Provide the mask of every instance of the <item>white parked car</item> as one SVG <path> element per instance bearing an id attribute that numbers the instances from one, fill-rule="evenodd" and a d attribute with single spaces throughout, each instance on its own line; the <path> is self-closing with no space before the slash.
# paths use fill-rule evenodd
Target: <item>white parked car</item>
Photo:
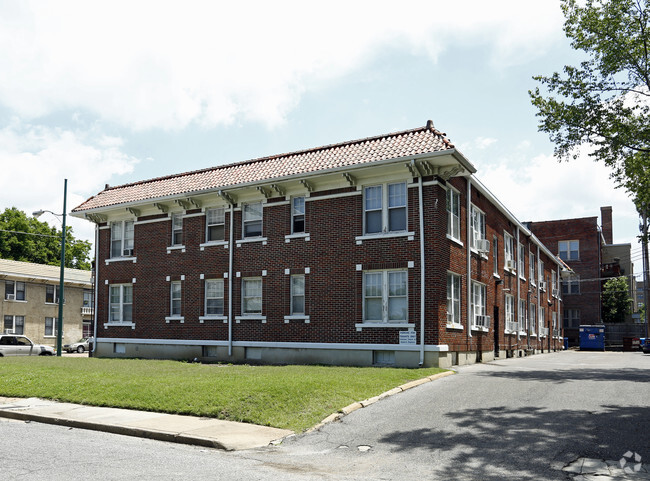
<path id="1" fill-rule="evenodd" d="M 21 335 L 2 334 L 0 337 L 0 357 L 5 356 L 32 355 L 54 355 L 55 353 L 53 347 L 33 343 L 30 339 L 25 336 Z"/>
<path id="2" fill-rule="evenodd" d="M 89 350 L 89 343 L 94 342 L 92 337 L 86 339 L 82 339 L 75 343 L 71 344 L 64 344 L 63 349 L 69 353 L 75 352 L 82 353 Z"/>

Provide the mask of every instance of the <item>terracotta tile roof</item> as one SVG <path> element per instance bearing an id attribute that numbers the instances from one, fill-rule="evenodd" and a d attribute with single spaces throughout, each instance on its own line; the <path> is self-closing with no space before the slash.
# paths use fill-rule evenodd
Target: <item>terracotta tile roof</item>
<path id="1" fill-rule="evenodd" d="M 300 151 L 267 157 L 149 180 L 108 188 L 87 200 L 71 212 L 78 212 L 126 203 L 142 201 L 214 189 L 220 189 L 260 181 L 280 180 L 285 177 L 403 157 L 449 150 L 454 148 L 445 135 L 434 128 L 430 120 L 425 127 Z"/>

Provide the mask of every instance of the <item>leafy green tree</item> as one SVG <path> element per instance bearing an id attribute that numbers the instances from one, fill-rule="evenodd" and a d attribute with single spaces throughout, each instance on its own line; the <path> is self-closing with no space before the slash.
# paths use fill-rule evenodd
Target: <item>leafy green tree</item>
<path id="1" fill-rule="evenodd" d="M 580 146 L 589 146 L 589 154 L 594 160 L 603 162 L 612 169 L 611 174 L 618 187 L 625 188 L 631 195 L 640 213 L 647 216 L 650 199 L 650 0 L 560 0 L 565 19 L 564 30 L 574 49 L 585 52 L 587 59 L 578 66 L 565 66 L 563 74 L 555 73 L 549 77 L 543 76 L 533 77 L 547 90 L 543 94 L 539 86 L 529 93 L 540 120 L 539 130 L 546 132 L 555 144 L 555 155 L 560 161 L 578 157 Z"/>
<path id="2" fill-rule="evenodd" d="M 0 258 L 51 265 L 60 265 L 61 245 L 61 231 L 27 215 L 13 206 L 12 208 L 6 208 L 4 212 L 0 213 Z M 88 241 L 79 240 L 74 238 L 72 228 L 67 225 L 66 230 L 66 240 L 65 267 L 89 270 L 91 266 L 89 256 L 92 244 Z"/>
<path id="3" fill-rule="evenodd" d="M 616 277 L 605 282 L 602 294 L 602 302 L 603 308 L 602 312 L 603 318 L 603 322 L 610 323 L 625 322 L 625 318 L 631 311 L 631 305 L 632 299 L 629 294 L 629 286 L 626 277 Z"/>

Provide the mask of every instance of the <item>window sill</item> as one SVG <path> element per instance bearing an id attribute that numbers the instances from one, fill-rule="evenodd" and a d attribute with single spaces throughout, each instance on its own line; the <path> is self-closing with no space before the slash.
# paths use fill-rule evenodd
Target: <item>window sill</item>
<path id="1" fill-rule="evenodd" d="M 526 282 L 526 278 L 523 276 L 519 276 L 519 280 L 525 282 Z"/>
<path id="2" fill-rule="evenodd" d="M 10 299 L 4 299 L 5 302 L 20 303 L 27 303 L 27 301 L 26 300 Z"/>
<path id="3" fill-rule="evenodd" d="M 107 322 L 109 323 L 104 323 L 104 328 L 106 329 L 109 327 L 130 327 L 135 330 L 135 323 L 131 322 L 122 322 L 124 323 L 118 322 Z"/>
<path id="4" fill-rule="evenodd" d="M 359 323 L 355 324 L 356 330 L 360 332 L 364 328 L 415 328 L 415 323 L 388 323 L 376 322 L 372 323 L 368 322 L 369 323 Z"/>
<path id="5" fill-rule="evenodd" d="M 229 244 L 228 241 L 208 241 L 210 242 L 206 242 L 199 245 L 201 251 L 202 251 L 207 247 L 223 246 L 223 247 L 227 249 Z"/>
<path id="6" fill-rule="evenodd" d="M 310 234 L 308 233 L 294 233 L 296 234 L 285 235 L 285 243 L 290 243 L 292 239 L 303 239 L 307 242 L 308 241 L 310 241 Z"/>
<path id="7" fill-rule="evenodd" d="M 205 316 L 201 316 L 199 317 L 199 321 L 200 323 L 204 323 L 204 321 L 223 321 L 223 323 L 227 323 L 228 321 L 228 317 L 223 315 L 207 315 Z"/>
<path id="8" fill-rule="evenodd" d="M 464 247 L 464 245 L 462 241 L 448 234 L 447 233 L 446 238 L 461 247 Z"/>
<path id="9" fill-rule="evenodd" d="M 507 268 L 508 267 L 504 268 L 504 270 L 505 272 L 510 274 L 514 276 L 515 275 L 517 274 L 515 269 Z"/>
<path id="10" fill-rule="evenodd" d="M 267 237 L 255 237 L 253 238 L 248 238 L 240 239 L 236 240 L 236 244 L 238 248 L 241 244 L 250 243 L 254 243 L 261 242 L 263 246 L 264 245 L 267 245 Z"/>
<path id="11" fill-rule="evenodd" d="M 487 327 L 473 325 L 471 328 L 471 331 L 476 332 L 489 332 L 489 328 L 485 328 Z"/>
<path id="12" fill-rule="evenodd" d="M 289 316 L 284 316 L 284 323 L 288 323 L 293 320 L 303 320 L 305 324 L 306 323 L 310 323 L 310 316 L 306 315 L 287 315 Z"/>
<path id="13" fill-rule="evenodd" d="M 478 251 L 476 248 L 472 247 L 470 247 L 470 252 L 478 256 L 484 260 L 488 260 L 488 254 L 485 252 Z"/>
<path id="14" fill-rule="evenodd" d="M 501 276 L 497 273 L 493 273 L 493 277 L 497 279 L 501 279 Z"/>
<path id="15" fill-rule="evenodd" d="M 240 323 L 240 321 L 258 320 L 262 322 L 262 323 L 266 323 L 267 318 L 265 317 L 267 316 L 257 315 L 245 315 L 241 316 L 236 316 L 235 319 L 236 323 Z"/>
<path id="16" fill-rule="evenodd" d="M 173 246 L 168 246 L 166 249 L 168 254 L 172 252 L 172 251 L 179 250 L 183 253 L 187 252 L 186 251 L 186 249 L 184 245 L 177 245 Z"/>
<path id="17" fill-rule="evenodd" d="M 357 245 L 361 245 L 365 241 L 380 239 L 393 238 L 408 237 L 408 241 L 414 240 L 415 232 L 408 232 L 395 232 L 372 234 L 367 234 L 360 236 L 356 236 L 355 238 Z"/>
<path id="18" fill-rule="evenodd" d="M 446 328 L 448 329 L 459 330 L 464 330 L 464 326 L 461 324 L 446 324 Z"/>
<path id="19" fill-rule="evenodd" d="M 166 316 L 165 319 L 166 323 L 170 323 L 170 321 L 180 321 L 180 323 L 184 323 L 184 316 Z"/>
<path id="20" fill-rule="evenodd" d="M 131 262 L 136 263 L 137 261 L 137 257 L 133 256 L 134 257 L 119 257 L 107 259 L 105 259 L 105 264 L 108 265 L 111 263 L 116 262 Z"/>

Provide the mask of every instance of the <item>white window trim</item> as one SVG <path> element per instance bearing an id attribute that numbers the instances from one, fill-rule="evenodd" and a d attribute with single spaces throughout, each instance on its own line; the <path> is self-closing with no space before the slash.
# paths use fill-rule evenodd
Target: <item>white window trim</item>
<path id="1" fill-rule="evenodd" d="M 266 237 L 252 237 L 250 238 L 238 239 L 235 241 L 237 246 L 247 243 L 252 243 L 261 242 L 263 246 L 264 245 L 267 245 L 268 238 Z"/>
<path id="2" fill-rule="evenodd" d="M 516 264 L 517 268 L 518 276 L 520 280 L 526 281 L 526 275 L 525 277 L 526 272 L 525 255 L 525 248 L 524 244 L 520 243 L 518 245 L 517 258 L 517 262 Z"/>
<path id="3" fill-rule="evenodd" d="M 109 225 L 110 234 L 109 249 L 109 256 L 106 262 L 108 263 L 108 259 L 113 261 L 120 260 L 129 260 L 133 259 L 133 256 L 124 256 L 125 245 L 126 223 L 131 222 L 133 225 L 133 251 L 135 246 L 135 221 L 131 219 L 125 219 L 121 220 L 111 221 Z M 113 224 L 121 224 L 120 252 L 121 254 L 118 256 L 113 256 Z"/>
<path id="4" fill-rule="evenodd" d="M 355 239 L 358 245 L 364 241 L 379 239 L 393 238 L 404 237 L 408 237 L 408 241 L 414 240 L 415 232 L 410 232 L 404 231 L 406 232 L 396 232 L 373 234 L 368 234 L 360 236 L 356 236 Z"/>
<path id="5" fill-rule="evenodd" d="M 306 233 L 298 233 L 285 235 L 285 242 L 288 243 L 293 239 L 299 239 L 303 238 L 306 241 L 310 241 L 310 234 L 305 232 Z"/>
<path id="6" fill-rule="evenodd" d="M 57 336 L 58 319 L 57 317 L 49 316 L 45 316 L 45 322 L 49 318 L 53 319 L 53 324 L 52 328 L 53 334 L 50 335 L 44 334 L 43 338 L 56 338 Z"/>
<path id="7" fill-rule="evenodd" d="M 120 318 L 123 319 L 124 317 L 124 286 L 129 286 L 133 289 L 133 283 L 120 283 L 116 284 L 108 284 L 108 321 L 104 323 L 104 328 L 111 326 L 129 326 L 135 329 L 135 323 L 132 321 L 122 322 L 124 321 L 110 321 L 111 311 L 111 288 L 116 287 L 120 287 L 120 299 L 119 303 L 120 307 Z M 133 299 L 131 305 L 133 311 Z M 134 295 L 132 291 L 132 297 Z"/>
<path id="8" fill-rule="evenodd" d="M 212 278 L 204 280 L 204 288 L 203 311 L 203 315 L 199 317 L 200 321 L 202 317 L 205 320 L 213 319 L 220 320 L 227 319 L 226 313 L 225 296 L 225 292 L 226 284 L 224 278 Z M 207 284 L 212 281 L 221 281 L 222 287 L 221 287 L 223 294 L 222 298 L 216 297 L 209 299 L 221 299 L 223 304 L 223 314 L 207 314 L 208 306 L 208 299 L 207 292 L 208 294 Z"/>
<path id="9" fill-rule="evenodd" d="M 263 239 L 264 241 L 268 240 L 264 236 L 264 201 L 256 201 L 254 202 L 248 202 L 242 203 L 241 210 L 241 223 L 242 227 L 241 234 L 241 239 L 237 240 L 238 245 L 242 241 L 259 241 Z M 261 212 L 259 219 L 250 220 L 246 220 L 245 215 L 245 206 L 260 204 Z M 260 230 L 261 234 L 258 236 L 252 236 L 248 237 L 245 235 L 246 223 L 248 222 L 260 222 L 261 226 Z"/>
<path id="10" fill-rule="evenodd" d="M 533 252 L 529 250 L 529 279 L 532 286 L 536 287 L 537 283 L 536 281 L 537 277 L 536 269 L 537 267 L 537 257 Z"/>
<path id="11" fill-rule="evenodd" d="M 284 318 L 285 323 L 288 323 L 293 320 L 303 320 L 306 324 L 310 323 L 310 316 L 308 315 L 285 315 Z"/>
<path id="12" fill-rule="evenodd" d="M 176 212 L 170 213 L 171 225 L 171 235 L 170 244 L 168 247 L 168 253 L 170 248 L 175 249 L 184 249 L 184 231 L 183 212 Z M 181 226 L 180 230 L 182 242 L 179 244 L 175 244 L 174 241 L 175 233 L 180 229 L 175 229 L 174 224 L 174 218 L 180 218 Z"/>
<path id="13" fill-rule="evenodd" d="M 450 275 L 458 278 L 459 282 L 459 290 L 458 294 L 459 294 L 458 302 L 460 311 L 458 314 L 459 323 L 453 323 L 455 322 L 449 323 L 448 321 L 449 317 L 449 313 L 447 310 L 447 318 L 446 327 L 452 329 L 463 329 L 462 320 L 462 278 L 459 274 L 449 271 L 447 273 L 447 282 Z"/>
<path id="14" fill-rule="evenodd" d="M 487 217 L 484 211 L 473 204 L 471 204 L 470 213 L 470 248 L 472 252 L 478 253 L 476 246 L 475 248 L 476 240 L 487 240 Z M 478 231 L 474 229 L 473 224 L 474 215 L 475 211 L 478 214 L 479 218 L 482 218 L 482 225 L 481 223 L 483 229 Z M 487 258 L 487 254 L 481 254 L 481 256 Z"/>
<path id="15" fill-rule="evenodd" d="M 389 182 L 378 184 L 371 184 L 362 186 L 363 217 L 362 222 L 363 236 L 357 236 L 356 240 L 365 240 L 365 238 L 375 238 L 392 237 L 396 234 L 415 235 L 412 233 L 408 232 L 408 214 L 409 210 L 408 197 L 408 181 L 403 181 Z M 392 209 L 389 206 L 389 185 L 403 184 L 405 188 L 405 205 L 401 208 L 405 208 L 405 230 L 393 231 L 388 230 L 390 225 L 389 211 Z M 367 233 L 366 217 L 366 189 L 372 187 L 381 187 L 382 191 L 382 204 L 381 208 L 382 228 L 382 232 Z"/>
<path id="16" fill-rule="evenodd" d="M 408 310 L 410 300 L 408 294 L 408 269 L 379 269 L 373 270 L 363 271 L 362 282 L 362 316 L 364 320 L 361 326 L 370 327 L 395 326 L 406 326 L 408 323 Z M 407 318 L 403 320 L 389 320 L 389 308 L 388 306 L 390 298 L 389 293 L 389 275 L 393 272 L 402 272 L 406 274 L 406 296 L 400 296 L 406 298 L 406 312 Z M 381 273 L 382 277 L 382 321 L 372 320 L 365 321 L 366 314 L 365 310 L 366 298 L 365 290 L 366 274 Z M 355 324 L 357 328 L 360 326 Z"/>
<path id="17" fill-rule="evenodd" d="M 482 305 L 484 312 L 483 314 L 477 314 L 484 316 L 491 317 L 487 315 L 487 286 L 483 283 L 476 281 L 472 281 L 471 288 L 472 295 L 471 304 L 472 309 L 471 322 L 471 330 L 476 331 L 489 332 L 489 327 L 480 326 L 476 324 L 476 317 L 477 315 L 474 309 L 474 287 L 478 286 L 482 287 L 483 297 L 483 305 Z"/>
<path id="18" fill-rule="evenodd" d="M 242 278 L 240 284 L 241 288 L 241 298 L 240 302 L 241 304 L 240 309 L 241 315 L 234 318 L 238 322 L 241 320 L 261 320 L 264 324 L 266 321 L 266 316 L 262 314 L 264 311 L 264 284 L 263 277 L 253 276 L 255 277 L 250 277 Z M 261 300 L 261 309 L 262 313 L 244 313 L 245 303 L 245 298 L 244 285 L 247 280 L 259 280 L 261 285 L 260 302 Z"/>
<path id="19" fill-rule="evenodd" d="M 459 242 L 462 246 L 461 236 L 462 238 L 461 206 L 460 201 L 460 192 L 453 187 L 449 186 L 446 192 L 446 196 L 449 192 L 453 202 L 453 197 L 456 196 L 458 201 L 458 217 L 458 237 L 454 236 L 453 233 L 449 233 L 450 221 L 454 216 L 453 212 L 449 208 L 449 204 L 446 209 L 447 215 L 447 238 Z"/>
<path id="20" fill-rule="evenodd" d="M 567 262 L 571 262 L 580 261 L 580 243 L 579 239 L 572 239 L 568 240 L 558 240 L 558 255 L 563 261 Z M 573 259 L 569 259 L 571 251 L 573 252 L 570 248 L 571 242 L 576 242 L 578 245 L 577 254 L 577 258 Z M 565 244 L 567 248 L 565 252 L 567 253 L 567 259 L 563 259 L 559 256 L 561 251 L 560 246 L 561 244 Z"/>
<path id="21" fill-rule="evenodd" d="M 205 231 L 205 242 L 200 246 L 211 245 L 217 245 L 221 244 L 225 242 L 227 243 L 225 235 L 225 230 L 226 226 L 225 217 L 226 207 L 210 207 L 205 209 L 205 216 L 206 220 Z M 218 226 L 222 225 L 224 229 L 224 239 L 216 240 L 208 240 L 209 231 L 211 226 Z M 223 222 L 211 224 L 208 223 L 209 211 L 217 210 L 219 209 L 223 210 Z"/>
<path id="22" fill-rule="evenodd" d="M 307 311 L 306 307 L 307 296 L 305 291 L 302 296 L 303 298 L 303 304 L 304 312 L 300 313 L 294 313 L 294 296 L 293 288 L 294 290 L 293 282 L 294 278 L 302 277 L 303 283 L 303 290 L 306 285 L 306 278 L 305 274 L 293 274 L 289 276 L 290 288 L 290 316 L 298 316 L 305 317 Z M 286 315 L 285 318 L 286 321 Z"/>
<path id="23" fill-rule="evenodd" d="M 291 234 L 289 235 L 295 236 L 295 235 L 303 237 L 309 235 L 307 230 L 306 217 L 306 200 L 305 196 L 299 195 L 291 197 L 289 204 L 291 212 Z M 303 218 L 304 230 L 299 232 L 294 232 L 294 218 L 298 216 L 294 213 L 294 200 L 298 198 L 303 198 L 303 213 L 298 215 L 302 215 Z"/>
<path id="24" fill-rule="evenodd" d="M 504 232 L 504 257 L 503 262 L 504 270 L 512 274 L 516 274 L 516 268 L 517 264 L 515 263 L 514 250 L 515 240 L 513 236 L 507 232 Z M 513 267 L 508 267 L 507 264 L 508 260 L 512 261 Z M 508 252 L 508 247 L 510 247 L 510 252 Z"/>

